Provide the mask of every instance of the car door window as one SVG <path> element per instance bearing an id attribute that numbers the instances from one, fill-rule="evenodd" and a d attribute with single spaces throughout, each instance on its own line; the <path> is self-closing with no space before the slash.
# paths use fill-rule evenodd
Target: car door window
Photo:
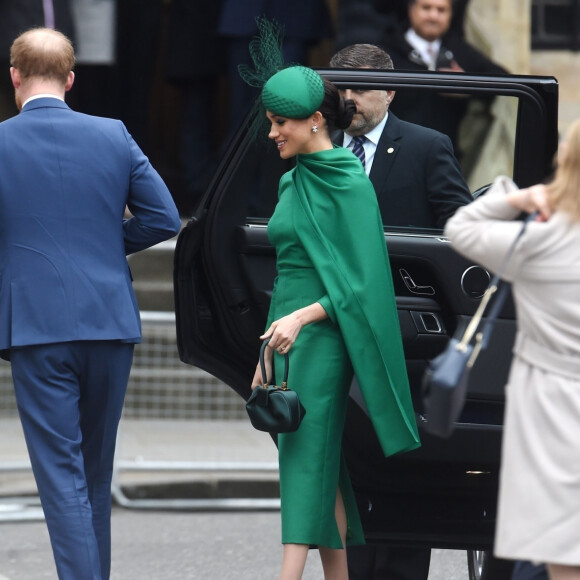
<path id="1" fill-rule="evenodd" d="M 470 189 L 474 191 L 493 180 L 499 173 L 513 177 L 514 155 L 516 136 L 518 101 L 516 97 L 487 95 L 479 96 L 449 92 L 441 93 L 426 92 L 418 89 L 408 88 L 397 91 L 390 108 L 401 119 L 440 131 L 448 135 L 453 143 L 454 151 Z"/>
<path id="2" fill-rule="evenodd" d="M 457 156 L 464 176 L 471 192 L 474 192 L 493 181 L 496 176 L 501 174 L 513 177 L 514 153 L 516 134 L 518 99 L 514 97 L 499 96 L 489 100 L 472 99 L 467 105 L 459 127 L 457 145 Z M 232 187 L 239 188 L 240 192 L 252 191 L 247 208 L 247 217 L 254 219 L 267 220 L 271 215 L 277 200 L 278 184 L 281 175 L 293 166 L 293 161 L 282 161 L 275 146 L 263 136 L 259 136 L 245 144 L 243 156 Z M 423 125 L 434 128 L 435 123 L 427 123 Z"/>
<path id="3" fill-rule="evenodd" d="M 486 188 L 499 174 L 509 176 L 522 186 L 535 182 L 547 172 L 543 162 L 536 168 L 534 158 L 545 157 L 541 147 L 528 141 L 526 136 L 535 129 L 519 121 L 524 114 L 529 119 L 542 112 L 539 103 L 529 96 L 524 89 L 512 85 L 503 90 L 478 86 L 475 91 L 470 84 L 459 87 L 443 84 L 425 87 L 424 83 L 417 87 L 407 84 L 403 87 L 387 84 L 388 80 L 373 84 L 372 88 L 393 89 L 397 92 L 390 108 L 400 119 L 449 132 L 462 172 L 472 194 Z M 239 191 L 245 205 L 238 210 L 245 213 L 248 223 L 267 223 L 277 202 L 278 185 L 281 175 L 293 167 L 295 161 L 280 159 L 277 149 L 267 137 L 267 128 L 258 134 L 248 135 L 242 142 L 236 144 L 236 157 L 239 161 L 230 188 Z M 420 111 L 419 103 L 435 99 L 437 105 L 446 102 L 446 108 L 458 108 L 461 113 L 458 123 L 445 126 L 437 113 L 438 109 L 431 109 L 431 115 Z M 441 234 L 441 229 L 426 229 L 412 223 L 404 227 L 389 225 L 386 219 L 386 230 Z M 518 158 L 530 158 L 527 164 L 518 163 Z M 372 85 L 363 85 L 367 90 Z M 340 87 L 341 81 L 335 83 Z"/>

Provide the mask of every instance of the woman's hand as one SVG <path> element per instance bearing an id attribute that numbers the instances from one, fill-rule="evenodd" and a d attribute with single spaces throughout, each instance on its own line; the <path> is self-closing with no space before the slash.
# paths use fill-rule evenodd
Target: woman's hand
<path id="1" fill-rule="evenodd" d="M 529 214 L 539 211 L 538 221 L 547 221 L 550 217 L 552 213 L 552 209 L 546 188 L 542 183 L 531 187 L 513 191 L 508 193 L 506 197 L 512 207 L 519 209 Z"/>
<path id="2" fill-rule="evenodd" d="M 273 322 L 267 331 L 260 337 L 262 340 L 271 337 L 266 349 L 276 349 L 279 353 L 284 354 L 290 350 L 303 326 L 310 323 L 326 319 L 328 316 L 322 305 L 318 302 L 297 310 Z"/>

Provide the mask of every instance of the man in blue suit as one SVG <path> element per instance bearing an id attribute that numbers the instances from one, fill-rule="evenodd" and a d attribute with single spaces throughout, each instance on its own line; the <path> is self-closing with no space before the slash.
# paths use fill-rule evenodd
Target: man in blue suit
<path id="1" fill-rule="evenodd" d="M 170 192 L 120 121 L 94 117 L 72 111 L 63 100 L 74 81 L 74 49 L 64 34 L 42 27 L 21 34 L 12 44 L 10 73 L 20 114 L 0 124 L 0 353 L 11 360 L 16 398 L 31 461 L 47 524 L 60 580 L 105 580 L 110 576 L 110 539 L 111 483 L 116 433 L 130 371 L 134 344 L 141 340 L 140 319 L 126 256 L 176 235 L 181 222 Z M 126 206 L 134 217 L 123 219 Z"/>

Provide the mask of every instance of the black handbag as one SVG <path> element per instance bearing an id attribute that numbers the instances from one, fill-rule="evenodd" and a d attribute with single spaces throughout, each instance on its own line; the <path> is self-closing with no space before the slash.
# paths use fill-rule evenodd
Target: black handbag
<path id="1" fill-rule="evenodd" d="M 287 387 L 287 383 L 289 367 L 289 358 L 287 353 L 284 354 L 285 363 L 283 380 L 280 386 L 268 384 L 264 358 L 265 349 L 270 339 L 265 339 L 261 347 L 260 354 L 260 362 L 262 377 L 262 386 L 255 387 L 246 403 L 246 409 L 253 427 L 258 430 L 273 433 L 281 433 L 292 432 L 297 430 L 306 412 L 298 397 L 297 393 Z"/>
<path id="2" fill-rule="evenodd" d="M 516 244 L 524 232 L 528 222 L 536 217 L 535 213 L 527 217 L 504 258 L 498 272 L 491 281 L 475 313 L 463 333 L 460 337 L 452 337 L 443 352 L 429 362 L 422 379 L 422 395 L 426 421 L 423 425 L 424 430 L 430 434 L 447 439 L 453 432 L 465 404 L 470 372 L 480 352 L 486 349 L 496 319 L 507 297 L 510 285 L 504 282 L 500 285 L 501 275 L 515 248 Z M 477 332 L 485 310 L 492 297 L 497 291 L 497 295 L 482 330 Z M 471 341 L 475 335 L 475 342 Z"/>

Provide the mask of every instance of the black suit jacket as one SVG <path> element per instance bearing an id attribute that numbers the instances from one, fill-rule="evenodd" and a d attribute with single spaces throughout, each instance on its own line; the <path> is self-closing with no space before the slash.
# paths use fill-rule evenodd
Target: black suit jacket
<path id="1" fill-rule="evenodd" d="M 446 135 L 427 128 L 400 120 L 395 114 L 389 112 L 388 120 L 378 143 L 370 174 L 370 179 L 375 189 L 384 225 L 391 226 L 430 228 L 443 228 L 448 218 L 454 214 L 457 208 L 473 200 L 453 151 L 451 141 Z M 336 137 L 335 142 L 342 145 L 343 134 Z"/>
<path id="2" fill-rule="evenodd" d="M 391 106 L 392 110 L 404 120 L 443 132 L 451 138 L 456 155 L 460 154 L 458 147 L 458 133 L 460 124 L 466 112 L 470 98 L 460 98 L 409 89 L 399 90 Z M 442 46 L 438 56 L 438 68 L 448 67 L 451 60 L 456 61 L 466 72 L 473 73 L 504 74 L 508 71 L 494 62 L 463 40 L 453 35 L 448 35 L 442 39 Z M 383 47 L 392 59 L 395 70 L 427 71 L 428 67 L 422 61 L 420 56 L 406 40 L 403 33 L 384 37 Z"/>
<path id="3" fill-rule="evenodd" d="M 170 12 L 167 31 L 165 55 L 165 73 L 168 80 L 177 82 L 181 81 L 200 80 L 206 77 L 213 78 L 225 72 L 225 48 L 223 39 L 219 37 L 217 31 L 223 0 L 213 0 L 209 2 L 197 2 L 190 0 L 172 0 L 170 7 Z"/>
<path id="4" fill-rule="evenodd" d="M 256 16 L 262 16 L 275 21 L 284 27 L 284 39 L 289 40 L 301 39 L 314 42 L 332 35 L 332 24 L 329 10 L 325 0 L 296 0 L 292 2 L 287 2 L 280 0 L 223 0 L 219 26 L 219 33 L 224 36 L 245 37 L 249 39 L 257 33 Z"/>
<path id="5" fill-rule="evenodd" d="M 496 63 L 458 36 L 449 34 L 443 37 L 439 57 L 448 60 L 455 60 L 467 73 L 507 74 L 506 69 Z M 417 70 L 424 71 L 428 70 L 428 66 L 422 62 L 418 54 L 407 41 L 401 31 L 396 34 L 384 35 L 382 46 L 392 59 L 395 70 Z M 449 63 L 438 62 L 438 68 Z M 445 57 L 445 52 L 450 52 L 449 56 Z"/>
<path id="6" fill-rule="evenodd" d="M 12 43 L 18 35 L 33 27 L 45 26 L 45 20 L 42 0 L 0 0 L 0 59 L 9 61 L 9 53 Z M 73 19 L 69 0 L 52 0 L 56 29 L 60 31 L 74 41 L 74 30 Z"/>

